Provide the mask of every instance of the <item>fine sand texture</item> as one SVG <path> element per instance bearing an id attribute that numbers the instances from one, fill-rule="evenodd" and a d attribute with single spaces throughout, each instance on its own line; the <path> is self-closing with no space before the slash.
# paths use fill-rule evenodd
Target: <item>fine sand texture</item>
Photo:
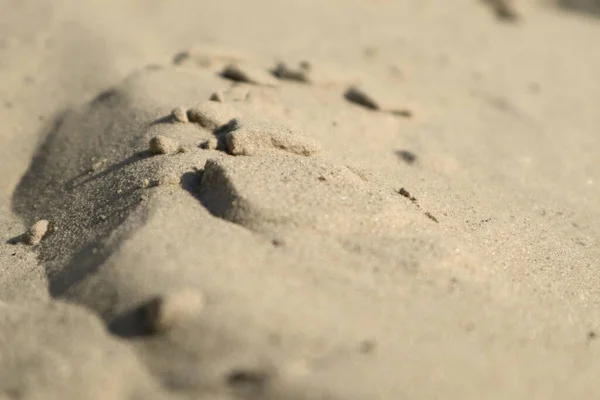
<path id="1" fill-rule="evenodd" d="M 592 399 L 600 397 L 600 5 L 597 0 L 208 0 L 0 1 L 0 399 L 364 400 L 431 399 Z"/>

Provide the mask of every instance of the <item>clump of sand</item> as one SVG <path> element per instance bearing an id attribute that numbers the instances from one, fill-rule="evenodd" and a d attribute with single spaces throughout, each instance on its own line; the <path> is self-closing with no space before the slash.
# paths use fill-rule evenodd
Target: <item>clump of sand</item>
<path id="1" fill-rule="evenodd" d="M 25 243 L 31 245 L 38 245 L 47 233 L 49 228 L 49 221 L 45 220 L 40 220 L 33 224 L 30 228 L 25 235 L 24 240 Z"/>
<path id="2" fill-rule="evenodd" d="M 246 155 L 248 156 L 257 155 L 269 149 L 276 149 L 299 155 L 310 156 L 320 152 L 320 145 L 314 140 L 300 132 L 296 131 L 287 127 L 269 123 L 269 121 L 233 119 L 223 130 L 228 153 L 234 155 Z"/>
<path id="3" fill-rule="evenodd" d="M 154 154 L 161 155 L 165 155 L 174 154 L 179 152 L 180 148 L 179 144 L 174 140 L 165 136 L 159 135 L 150 139 L 149 145 L 150 151 Z"/>

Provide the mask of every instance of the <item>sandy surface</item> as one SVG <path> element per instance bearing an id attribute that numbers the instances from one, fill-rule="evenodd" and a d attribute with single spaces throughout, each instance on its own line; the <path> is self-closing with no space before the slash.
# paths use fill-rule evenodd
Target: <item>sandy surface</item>
<path id="1" fill-rule="evenodd" d="M 75 1 L 1 1 L 0 6 L 0 391 L 0 399 L 385 399 L 588 399 L 600 397 L 600 135 L 600 5 L 597 1 L 367 0 Z"/>

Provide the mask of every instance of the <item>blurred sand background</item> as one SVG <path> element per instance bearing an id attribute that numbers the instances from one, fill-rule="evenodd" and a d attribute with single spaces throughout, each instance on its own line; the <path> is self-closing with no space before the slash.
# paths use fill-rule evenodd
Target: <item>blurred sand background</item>
<path id="1" fill-rule="evenodd" d="M 600 363 L 600 3 L 596 0 L 486 0 L 228 0 L 32 1 L 0 0 L 0 347 L 0 399 L 572 399 L 599 398 Z M 28 245 L 26 232 L 38 220 L 48 220 L 49 228 L 39 243 Z"/>

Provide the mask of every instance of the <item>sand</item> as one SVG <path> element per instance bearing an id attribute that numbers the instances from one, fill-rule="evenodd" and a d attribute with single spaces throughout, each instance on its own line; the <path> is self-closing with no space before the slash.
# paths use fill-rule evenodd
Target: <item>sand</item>
<path id="1" fill-rule="evenodd" d="M 32 1 L 0 2 L 0 177 L 0 399 L 337 399 L 589 399 L 599 397 L 600 343 L 600 185 L 600 86 L 596 84 L 600 67 L 600 5 L 597 0 L 428 1 L 374 0 L 289 1 L 57 1 L 50 5 Z"/>

